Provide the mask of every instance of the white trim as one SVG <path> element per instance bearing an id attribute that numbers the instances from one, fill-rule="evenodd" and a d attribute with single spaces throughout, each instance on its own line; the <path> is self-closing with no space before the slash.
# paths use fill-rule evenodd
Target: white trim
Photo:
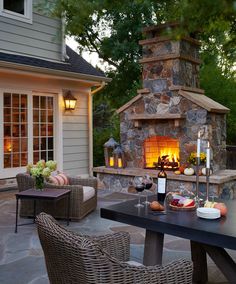
<path id="1" fill-rule="evenodd" d="M 89 144 L 89 176 L 93 176 L 93 122 L 92 115 L 93 103 L 91 91 L 88 94 L 88 126 L 89 136 L 88 134 Z"/>
<path id="2" fill-rule="evenodd" d="M 28 123 L 28 159 L 28 163 L 33 163 L 33 130 L 33 107 L 32 109 L 33 102 L 32 91 L 31 93 L 28 97 L 28 122 L 30 121 L 32 123 Z"/>
<path id="3" fill-rule="evenodd" d="M 1 111 L 2 115 L 0 115 L 0 161 L 0 179 L 7 178 L 15 177 L 16 174 L 25 171 L 25 165 L 24 167 L 4 168 L 4 153 L 3 140 L 4 136 L 3 129 L 3 93 L 8 93 L 6 92 L 13 93 L 21 93 L 26 94 L 29 98 L 31 94 L 32 93 L 28 91 L 30 90 L 9 89 L 7 88 L 0 88 L 0 97 L 1 95 L 0 102 L 0 113 Z M 30 152 L 29 149 L 30 149 L 29 140 L 28 141 L 28 153 Z M 29 115 L 29 106 L 28 104 L 28 110 L 27 115 Z M 29 122 L 29 116 L 28 117 L 27 122 Z M 29 132 L 28 134 L 28 139 L 29 137 Z M 29 99 L 27 102 L 29 103 Z"/>
<path id="4" fill-rule="evenodd" d="M 109 78 L 79 73 L 74 72 L 51 69 L 43 67 L 39 67 L 9 62 L 0 60 L 0 71 L 2 66 L 2 68 L 7 68 L 8 70 L 6 71 L 13 73 L 21 74 L 21 73 L 25 74 L 34 75 L 31 73 L 37 73 L 37 76 L 49 78 L 49 76 L 55 78 L 74 81 L 91 84 L 91 86 L 95 86 L 98 82 L 100 87 L 102 81 L 107 82 L 109 82 L 113 79 Z"/>
<path id="5" fill-rule="evenodd" d="M 32 24 L 32 0 L 24 0 L 24 15 L 8 10 L 4 9 L 3 1 L 5 0 L 0 0 L 0 15 L 5 17 L 24 22 Z"/>
<path id="6" fill-rule="evenodd" d="M 54 151 L 55 159 L 57 162 L 57 168 L 59 171 L 63 171 L 63 110 L 64 112 L 63 103 L 63 96 L 62 92 L 59 92 L 57 98 L 55 102 L 56 109 L 55 116 L 57 119 L 56 118 L 55 132 L 55 136 L 56 138 L 54 143 L 56 147 L 55 147 Z"/>

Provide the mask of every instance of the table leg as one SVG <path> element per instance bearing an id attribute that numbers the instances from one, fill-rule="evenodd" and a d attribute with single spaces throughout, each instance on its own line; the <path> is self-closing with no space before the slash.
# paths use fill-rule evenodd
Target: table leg
<path id="1" fill-rule="evenodd" d="M 223 248 L 209 245 L 202 244 L 203 247 L 212 259 L 217 266 L 225 276 L 229 282 L 230 283 L 235 283 L 236 281 L 236 264 L 234 261 L 227 252 Z"/>
<path id="2" fill-rule="evenodd" d="M 16 197 L 16 213 L 15 228 L 15 233 L 17 233 L 18 221 L 18 207 L 19 199 L 20 198 Z"/>
<path id="3" fill-rule="evenodd" d="M 197 242 L 191 241 L 190 240 L 191 248 L 191 252 L 193 264 L 193 279 L 194 283 L 206 283 L 208 280 L 207 263 L 206 252 L 201 244 Z"/>
<path id="4" fill-rule="evenodd" d="M 147 266 L 151 266 L 159 264 L 160 266 L 162 263 L 163 248 L 164 234 L 162 233 L 155 232 L 148 230 L 146 230 L 145 242 L 144 253 L 143 264 Z"/>
<path id="5" fill-rule="evenodd" d="M 67 197 L 67 227 L 69 225 L 70 213 L 70 192 Z"/>

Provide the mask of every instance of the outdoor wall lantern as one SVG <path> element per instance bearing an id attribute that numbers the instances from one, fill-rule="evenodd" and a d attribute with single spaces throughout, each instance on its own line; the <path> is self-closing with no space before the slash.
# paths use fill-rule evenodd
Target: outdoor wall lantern
<path id="1" fill-rule="evenodd" d="M 72 95 L 71 91 L 67 91 L 67 92 L 64 97 L 65 110 L 75 110 L 77 99 Z"/>
<path id="2" fill-rule="evenodd" d="M 111 137 L 110 138 L 104 145 L 104 150 L 105 162 L 105 166 L 108 167 L 114 167 L 114 161 L 115 163 L 114 156 L 114 152 L 115 148 L 119 145 L 114 139 L 115 138 Z"/>
<path id="3" fill-rule="evenodd" d="M 114 149 L 113 153 L 114 157 L 114 167 L 117 168 L 124 168 L 125 166 L 125 161 L 124 152 L 121 146 L 119 145 Z"/>

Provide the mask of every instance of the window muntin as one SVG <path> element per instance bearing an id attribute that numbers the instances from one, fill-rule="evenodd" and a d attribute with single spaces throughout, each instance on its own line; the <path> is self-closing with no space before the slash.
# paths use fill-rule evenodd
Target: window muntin
<path id="1" fill-rule="evenodd" d="M 45 96 L 33 95 L 33 162 L 36 163 L 39 159 L 49 160 L 53 160 L 54 156 L 54 118 L 53 114 L 54 104 L 54 97 L 50 96 Z"/>
<path id="2" fill-rule="evenodd" d="M 12 168 L 26 166 L 28 162 L 28 119 L 27 106 L 28 108 L 27 96 L 26 94 L 14 93 L 3 93 L 3 121 L 4 143 L 4 168 Z"/>
<path id="3" fill-rule="evenodd" d="M 0 15 L 17 20 L 29 23 L 32 23 L 32 0 L 0 0 Z"/>

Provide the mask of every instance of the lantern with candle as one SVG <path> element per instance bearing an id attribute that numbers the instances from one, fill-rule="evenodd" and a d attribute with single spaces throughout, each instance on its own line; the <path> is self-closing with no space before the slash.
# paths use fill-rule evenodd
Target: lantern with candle
<path id="1" fill-rule="evenodd" d="M 114 153 L 113 153 L 115 149 L 119 144 L 115 141 L 113 137 L 109 137 L 111 138 L 104 144 L 104 150 L 105 162 L 105 166 L 108 167 L 114 167 Z"/>
<path id="2" fill-rule="evenodd" d="M 125 163 L 124 152 L 121 146 L 119 144 L 113 152 L 114 158 L 114 167 L 117 168 L 123 168 L 125 167 Z"/>

